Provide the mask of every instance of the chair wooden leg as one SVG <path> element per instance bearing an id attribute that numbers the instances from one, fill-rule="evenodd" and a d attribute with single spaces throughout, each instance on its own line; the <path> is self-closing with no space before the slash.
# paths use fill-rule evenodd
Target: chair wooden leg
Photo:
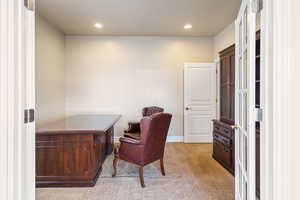
<path id="1" fill-rule="evenodd" d="M 119 160 L 118 156 L 115 156 L 113 162 L 113 172 L 112 177 L 115 177 L 117 173 L 117 168 L 118 158 Z"/>
<path id="2" fill-rule="evenodd" d="M 161 172 L 164 177 L 165 175 L 164 162 L 162 157 L 160 160 L 160 162 Z"/>
<path id="3" fill-rule="evenodd" d="M 144 180 L 144 176 L 143 167 L 142 165 L 139 169 L 139 175 L 141 187 L 145 188 L 143 187 L 145 187 Z"/>

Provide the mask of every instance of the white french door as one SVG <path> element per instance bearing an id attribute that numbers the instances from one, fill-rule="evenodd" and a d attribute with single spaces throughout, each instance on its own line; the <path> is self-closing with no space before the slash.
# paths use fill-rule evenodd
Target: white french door
<path id="1" fill-rule="evenodd" d="M 184 143 L 208 143 L 212 142 L 212 120 L 216 118 L 216 63 L 185 63 L 184 70 Z"/>
<path id="2" fill-rule="evenodd" d="M 256 37 L 255 39 L 256 23 L 256 14 L 251 7 L 254 5 L 252 0 L 243 0 L 238 16 L 235 23 L 236 31 L 236 57 L 235 59 L 236 65 L 235 104 L 235 122 L 236 120 L 235 131 L 235 200 L 255 200 L 256 196 L 255 189 L 255 126 L 256 115 L 255 108 L 255 45 Z"/>
<path id="3" fill-rule="evenodd" d="M 24 111 L 30 108 L 34 109 L 34 42 L 34 20 L 35 18 L 34 11 L 30 9 L 34 6 L 33 0 L 1 0 L 0 3 L 0 99 L 0 178 L 0 200 L 35 200 L 35 125 L 32 117 L 26 122 L 29 116 L 28 112 Z"/>
<path id="4" fill-rule="evenodd" d="M 25 93 L 24 100 L 24 105 L 27 115 L 27 122 L 25 122 L 25 130 L 24 145 L 23 153 L 25 158 L 23 175 L 24 177 L 24 195 L 28 198 L 25 198 L 35 200 L 35 162 L 36 164 L 35 155 L 35 106 L 35 9 L 35 0 L 24 0 L 24 38 L 24 56 L 25 60 L 24 64 L 25 68 L 24 75 L 24 89 Z"/>

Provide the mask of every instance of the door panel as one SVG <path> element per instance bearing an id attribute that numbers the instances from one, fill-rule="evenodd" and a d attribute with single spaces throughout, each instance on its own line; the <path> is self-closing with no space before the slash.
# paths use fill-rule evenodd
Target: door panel
<path id="1" fill-rule="evenodd" d="M 216 118 L 216 67 L 215 63 L 186 63 L 184 71 L 184 141 L 190 143 L 212 142 L 212 124 L 211 120 Z"/>
<path id="2" fill-rule="evenodd" d="M 229 78 L 230 62 L 229 57 L 224 57 L 226 58 L 223 58 L 221 62 L 222 62 L 220 66 L 221 74 L 220 81 L 221 85 L 225 85 L 229 83 L 230 77 Z"/>
<path id="3" fill-rule="evenodd" d="M 220 93 L 221 101 L 220 99 L 221 105 L 221 112 L 220 110 L 221 118 L 223 118 L 228 119 L 229 117 L 227 116 L 229 112 L 228 108 L 229 102 L 229 97 L 228 88 L 226 85 L 225 87 L 221 87 L 220 89 Z"/>
<path id="4" fill-rule="evenodd" d="M 235 159 L 235 167 L 236 171 L 235 182 L 236 187 L 235 194 L 235 200 L 255 200 L 256 197 L 255 192 L 255 41 L 256 43 L 255 34 L 255 21 L 256 13 L 251 11 L 252 0 L 243 0 L 236 22 L 236 66 L 235 103 L 235 111 L 236 133 L 235 142 L 236 146 Z"/>

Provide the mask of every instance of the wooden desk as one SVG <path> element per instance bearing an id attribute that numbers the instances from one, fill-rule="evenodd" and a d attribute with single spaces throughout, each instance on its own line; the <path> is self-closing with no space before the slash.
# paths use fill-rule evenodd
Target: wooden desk
<path id="1" fill-rule="evenodd" d="M 114 130 L 113 127 L 116 122 L 120 119 L 121 115 L 77 115 L 59 121 L 53 122 L 37 128 L 36 143 L 36 187 L 83 187 L 94 186 L 102 169 L 102 164 L 105 160 L 106 156 L 112 153 L 113 149 Z"/>

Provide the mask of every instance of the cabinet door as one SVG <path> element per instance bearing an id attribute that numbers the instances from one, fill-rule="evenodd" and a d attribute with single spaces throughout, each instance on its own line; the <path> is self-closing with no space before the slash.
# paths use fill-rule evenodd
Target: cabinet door
<path id="1" fill-rule="evenodd" d="M 223 144 L 216 140 L 214 140 L 213 145 L 213 152 L 216 158 L 220 160 L 227 168 L 231 168 L 232 164 L 232 151 L 227 147 Z"/>
<path id="2" fill-rule="evenodd" d="M 230 83 L 231 85 L 235 85 L 235 56 L 234 52 L 229 56 L 230 60 Z"/>
<path id="3" fill-rule="evenodd" d="M 94 138 L 95 136 L 94 143 L 95 153 L 96 167 L 97 165 L 96 169 L 95 169 L 97 173 L 97 167 L 101 165 L 103 160 L 104 160 L 105 155 L 106 151 L 105 146 L 105 135 L 103 134 L 99 134 L 101 135 L 95 135 Z"/>
<path id="4" fill-rule="evenodd" d="M 37 137 L 36 154 L 36 171 L 37 181 L 46 181 L 73 180 L 79 180 L 86 179 L 90 178 L 93 172 L 93 162 L 92 155 L 93 151 L 92 146 L 92 136 L 82 136 L 78 135 L 64 136 L 59 135 L 57 136 L 41 136 Z"/>
<path id="5" fill-rule="evenodd" d="M 230 85 L 229 91 L 230 95 L 228 96 L 230 96 L 229 107 L 230 107 L 229 118 L 233 123 L 235 119 L 235 105 L 234 107 L 235 103 L 235 89 L 234 85 Z"/>
<path id="6" fill-rule="evenodd" d="M 93 168 L 92 157 L 93 151 L 92 147 L 92 143 L 87 137 L 83 136 L 75 136 L 69 137 L 65 136 L 64 138 L 63 147 L 63 176 L 66 176 L 73 180 L 78 179 L 76 180 L 89 179 L 93 172 L 92 170 Z"/>
<path id="7" fill-rule="evenodd" d="M 230 57 L 226 56 L 222 56 L 224 57 L 221 57 L 221 61 L 220 70 L 221 74 L 220 79 L 221 86 L 222 86 L 226 85 L 230 83 Z"/>
<path id="8" fill-rule="evenodd" d="M 229 104 L 230 110 L 229 118 L 233 123 L 235 120 L 235 108 L 234 110 L 235 104 L 235 54 L 233 53 L 229 56 L 230 58 L 230 87 L 229 91 L 230 95 L 229 94 L 230 98 Z"/>
<path id="9" fill-rule="evenodd" d="M 229 119 L 229 97 L 228 86 L 222 86 L 220 89 L 220 108 L 221 106 L 220 111 L 221 119 Z"/>
<path id="10" fill-rule="evenodd" d="M 57 176 L 61 176 L 64 174 L 63 173 L 60 167 L 62 163 L 63 159 L 63 154 L 61 153 L 63 150 L 63 144 L 62 137 L 56 136 L 37 136 L 36 139 L 36 176 L 37 180 L 47 179 L 48 178 L 50 179 Z"/>
<path id="11" fill-rule="evenodd" d="M 220 71 L 220 107 L 221 121 L 232 124 L 234 123 L 234 101 L 235 73 L 235 59 L 234 46 L 232 46 L 221 52 L 221 59 L 220 64 L 221 62 Z"/>

